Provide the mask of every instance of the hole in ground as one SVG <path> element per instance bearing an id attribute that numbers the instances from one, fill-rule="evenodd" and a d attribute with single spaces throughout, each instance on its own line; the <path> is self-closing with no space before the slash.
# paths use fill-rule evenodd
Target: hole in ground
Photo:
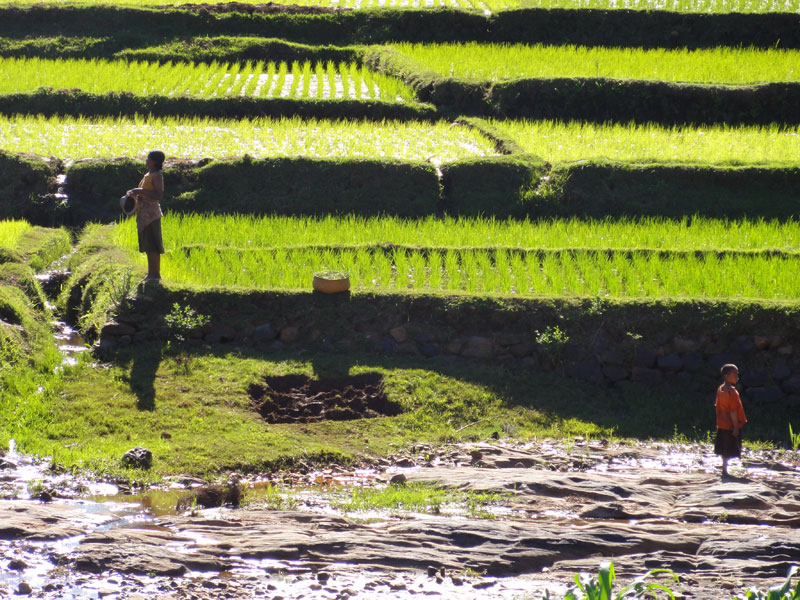
<path id="1" fill-rule="evenodd" d="M 251 384 L 248 390 L 255 408 L 268 423 L 304 423 L 328 420 L 348 420 L 398 415 L 402 412 L 401 405 L 390 400 L 386 397 L 383 376 L 376 373 L 366 373 L 352 376 L 313 380 L 306 375 L 293 375 L 265 377 L 264 385 Z"/>

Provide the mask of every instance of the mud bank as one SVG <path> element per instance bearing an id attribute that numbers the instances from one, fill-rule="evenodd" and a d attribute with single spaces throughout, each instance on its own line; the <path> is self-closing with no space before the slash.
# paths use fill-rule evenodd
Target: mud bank
<path id="1" fill-rule="evenodd" d="M 579 441 L 566 443 L 458 445 L 433 454 L 423 448 L 384 471 L 383 480 L 402 473 L 407 482 L 426 482 L 446 487 L 499 493 L 504 510 L 502 519 L 418 514 L 342 515 L 329 510 L 271 510 L 255 505 L 245 509 L 213 509 L 156 517 L 126 503 L 4 501 L 0 505 L 0 567 L 0 595 L 16 593 L 20 580 L 32 579 L 35 597 L 186 598 L 373 598 L 377 597 L 508 598 L 540 598 L 543 590 L 563 591 L 577 571 L 596 572 L 601 560 L 611 558 L 623 580 L 654 568 L 673 568 L 682 579 L 671 587 L 683 598 L 728 598 L 751 584 L 763 589 L 782 580 L 789 566 L 800 562 L 800 458 L 793 452 L 747 452 L 735 478 L 721 481 L 708 446 L 614 445 Z"/>

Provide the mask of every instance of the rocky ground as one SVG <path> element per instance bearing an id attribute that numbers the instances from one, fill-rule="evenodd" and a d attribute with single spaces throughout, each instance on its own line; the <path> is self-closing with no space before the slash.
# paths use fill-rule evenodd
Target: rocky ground
<path id="1" fill-rule="evenodd" d="M 656 568 L 670 568 L 680 575 L 680 584 L 670 584 L 677 597 L 720 600 L 754 585 L 762 589 L 783 580 L 790 565 L 800 563 L 800 462 L 796 453 L 769 451 L 747 453 L 737 478 L 722 480 L 708 446 L 622 445 L 578 441 L 565 443 L 460 445 L 437 451 L 424 447 L 390 461 L 379 477 L 426 482 L 467 490 L 498 492 L 503 506 L 495 515 L 385 515 L 366 518 L 317 510 L 215 509 L 159 516 L 126 504 L 67 500 L 44 503 L 27 500 L 0 501 L 0 569 L 0 597 L 22 593 L 41 598 L 331 598 L 541 598 L 545 588 L 561 594 L 578 571 L 596 573 L 601 560 L 612 559 L 622 581 Z M 279 474 L 281 479 L 319 479 L 319 474 Z"/>

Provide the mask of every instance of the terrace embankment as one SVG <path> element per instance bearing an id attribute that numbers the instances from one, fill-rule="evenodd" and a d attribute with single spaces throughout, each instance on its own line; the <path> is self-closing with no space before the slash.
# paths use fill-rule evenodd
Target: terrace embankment
<path id="1" fill-rule="evenodd" d="M 416 217 L 446 213 L 464 216 L 494 216 L 500 218 L 659 216 L 679 218 L 689 214 L 722 218 L 753 217 L 787 219 L 796 215 L 796 191 L 800 185 L 800 169 L 788 167 L 716 167 L 709 165 L 632 164 L 598 160 L 559 164 L 549 167 L 537 157 L 522 153 L 502 132 L 487 130 L 504 156 L 456 160 L 439 168 L 425 162 L 363 159 L 333 160 L 303 158 L 173 161 L 165 169 L 166 194 L 163 204 L 165 210 L 185 213 L 318 215 L 329 214 L 392 215 Z M 141 162 L 130 159 L 96 159 L 77 161 L 65 169 L 60 161 L 0 152 L 0 171 L 10 184 L 0 211 L 0 218 L 23 218 L 40 225 L 66 224 L 81 225 L 89 221 L 109 222 L 120 216 L 115 198 L 141 176 Z M 218 199 L 224 187 L 231 200 L 221 204 Z M 55 192 L 62 186 L 68 194 L 68 200 Z M 56 183 L 58 172 L 64 171 L 64 183 Z M 227 182 L 234 182 L 238 189 L 232 195 Z"/>
<path id="2" fill-rule="evenodd" d="M 690 390 L 705 397 L 713 392 L 719 367 L 729 361 L 746 365 L 742 382 L 757 434 L 767 439 L 781 439 L 791 414 L 800 406 L 800 355 L 798 351 L 797 309 L 795 305 L 761 302 L 668 300 L 630 301 L 592 299 L 493 298 L 456 295 L 367 293 L 334 296 L 312 293 L 201 290 L 171 286 L 144 287 L 109 323 L 97 322 L 98 352 L 111 357 L 117 349 L 144 342 L 165 343 L 172 335 L 164 317 L 176 305 L 210 316 L 210 322 L 189 332 L 188 350 L 202 352 L 207 344 L 227 344 L 263 352 L 314 353 L 362 352 L 377 356 L 405 356 L 429 362 L 434 368 L 443 360 L 471 360 L 555 374 L 631 392 L 650 388 Z M 68 314 L 76 317 L 97 309 L 80 298 L 102 297 L 102 278 L 87 279 L 78 272 L 62 298 Z M 696 407 L 695 425 L 703 426 L 702 409 Z"/>
<path id="3" fill-rule="evenodd" d="M 795 124 L 799 121 L 794 107 L 800 97 L 800 84 L 789 82 L 743 85 L 721 85 L 638 80 L 626 77 L 514 77 L 497 81 L 448 76 L 431 71 L 426 65 L 391 48 L 374 47 L 364 51 L 364 63 L 376 71 L 399 78 L 416 90 L 419 101 L 433 103 L 440 111 L 466 115 L 491 115 L 501 118 L 518 118 L 576 120 L 600 122 L 682 124 Z"/>
<path id="4" fill-rule="evenodd" d="M 436 450 L 424 446 L 416 457 L 404 457 L 405 468 L 390 466 L 382 478 L 404 481 L 395 487 L 420 485 L 494 493 L 496 515 L 437 515 L 403 512 L 403 518 L 375 509 L 368 520 L 330 510 L 313 500 L 294 510 L 265 509 L 255 502 L 243 509 L 226 508 L 180 514 L 132 514 L 99 497 L 78 503 L 59 501 L 49 505 L 19 501 L 0 506 L 0 540 L 15 540 L 13 546 L 0 542 L 0 556 L 13 551 L 17 572 L 0 580 L 0 591 L 44 564 L 59 562 L 62 572 L 36 581 L 43 598 L 70 597 L 86 572 L 94 574 L 95 586 L 118 594 L 163 589 L 204 598 L 234 593 L 237 598 L 306 591 L 319 598 L 364 598 L 384 592 L 394 597 L 491 598 L 539 597 L 543 589 L 562 589 L 578 571 L 595 572 L 599 562 L 609 556 L 623 581 L 652 568 L 671 568 L 680 576 L 680 582 L 663 580 L 677 596 L 716 600 L 749 586 L 765 587 L 782 580 L 789 566 L 800 561 L 800 537 L 797 532 L 797 506 L 800 501 L 796 453 L 745 452 L 743 477 L 720 481 L 709 447 L 628 445 L 578 439 L 567 446 L 549 441 L 532 444 L 463 444 Z M 326 481 L 352 478 L 353 473 L 310 475 Z M 317 501 L 337 491 L 337 484 L 316 491 Z M 295 480 L 297 474 L 283 473 L 276 480 Z"/>
<path id="5" fill-rule="evenodd" d="M 368 44 L 398 41 L 426 42 L 469 41 L 647 47 L 689 47 L 742 46 L 800 48 L 799 16 L 791 13 L 739 14 L 694 14 L 663 11 L 609 10 L 529 9 L 502 11 L 488 17 L 477 13 L 447 9 L 435 10 L 384 10 L 346 11 L 318 14 L 297 14 L 285 9 L 277 13 L 261 12 L 253 10 L 213 13 L 207 10 L 115 8 L 110 6 L 74 7 L 49 7 L 38 5 L 27 8 L 4 8 L 0 13 L 0 35 L 10 37 L 69 35 L 106 37 L 112 31 L 129 31 L 130 23 L 145 20 L 150 24 L 148 31 L 153 38 L 171 38 L 178 30 L 183 35 L 263 35 L 301 42 L 320 44 Z"/>

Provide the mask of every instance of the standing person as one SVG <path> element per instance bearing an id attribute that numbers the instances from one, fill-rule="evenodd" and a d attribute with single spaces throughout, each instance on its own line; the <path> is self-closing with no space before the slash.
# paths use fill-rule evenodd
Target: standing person
<path id="1" fill-rule="evenodd" d="M 161 228 L 161 219 L 163 215 L 160 205 L 163 195 L 164 187 L 162 171 L 165 156 L 163 152 L 155 150 L 148 154 L 146 162 L 147 172 L 142 179 L 137 188 L 128 190 L 127 194 L 136 197 L 138 202 L 137 221 L 139 251 L 147 255 L 148 271 L 145 281 L 157 282 L 161 280 L 160 267 L 160 256 L 164 251 Z"/>
<path id="2" fill-rule="evenodd" d="M 721 367 L 721 372 L 724 382 L 716 391 L 716 411 L 717 431 L 714 448 L 715 454 L 722 456 L 722 478 L 729 478 L 728 467 L 729 458 L 740 457 L 742 444 L 741 437 L 741 428 L 747 421 L 739 394 L 735 386 L 739 378 L 739 372 L 737 366 L 733 364 L 726 364 Z"/>

